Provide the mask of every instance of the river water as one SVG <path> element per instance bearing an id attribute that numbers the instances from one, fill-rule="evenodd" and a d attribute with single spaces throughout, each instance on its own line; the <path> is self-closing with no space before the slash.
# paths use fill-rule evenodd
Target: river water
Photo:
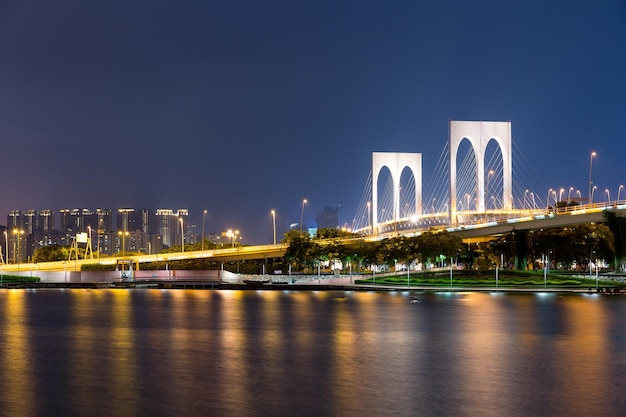
<path id="1" fill-rule="evenodd" d="M 617 416 L 626 413 L 626 296 L 526 294 L 369 292 L 106 289 L 102 290 L 0 290 L 0 416 L 424 416 Z M 420 303 L 409 302 L 415 293 Z"/>

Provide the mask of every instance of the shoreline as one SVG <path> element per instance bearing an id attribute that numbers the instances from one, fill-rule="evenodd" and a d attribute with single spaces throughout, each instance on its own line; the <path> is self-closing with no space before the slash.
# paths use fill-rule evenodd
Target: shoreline
<path id="1" fill-rule="evenodd" d="M 404 286 L 361 284 L 291 284 L 261 283 L 257 284 L 235 283 L 226 283 L 219 281 L 197 280 L 185 281 L 140 280 L 142 281 L 118 282 L 32 282 L 6 283 L 0 284 L 0 289 L 151 289 L 194 289 L 272 291 L 393 291 L 457 293 L 466 292 L 515 293 L 562 293 L 585 294 L 614 295 L 626 295 L 626 289 L 606 287 L 599 287 L 597 291 L 594 287 L 579 288 L 565 287 L 456 287 L 430 286 Z"/>

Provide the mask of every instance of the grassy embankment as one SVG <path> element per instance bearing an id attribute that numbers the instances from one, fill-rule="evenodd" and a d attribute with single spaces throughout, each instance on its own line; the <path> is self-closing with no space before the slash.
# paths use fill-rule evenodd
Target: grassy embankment
<path id="1" fill-rule="evenodd" d="M 596 284 L 595 276 L 591 278 L 551 272 L 545 281 L 543 271 L 520 271 L 500 270 L 498 276 L 497 287 L 522 288 L 537 288 L 546 286 L 550 288 L 595 288 Z M 449 271 L 410 273 L 408 285 L 415 286 L 468 287 L 496 287 L 495 270 L 475 271 L 458 271 L 454 270 L 452 276 L 452 284 Z M 402 273 L 392 276 L 378 276 L 363 280 L 356 281 L 357 284 L 372 284 L 375 280 L 376 285 L 407 285 L 407 275 Z M 624 284 L 604 279 L 598 282 L 600 287 L 611 288 L 624 288 Z"/>
<path id="2" fill-rule="evenodd" d="M 0 274 L 0 283 L 4 284 L 17 283 L 40 282 L 40 278 L 36 277 L 26 276 L 16 276 L 12 275 Z"/>

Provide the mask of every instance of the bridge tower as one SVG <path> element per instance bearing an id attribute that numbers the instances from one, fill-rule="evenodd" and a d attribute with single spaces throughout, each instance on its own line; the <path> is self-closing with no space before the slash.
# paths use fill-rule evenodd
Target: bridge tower
<path id="1" fill-rule="evenodd" d="M 393 204 L 394 222 L 399 218 L 400 192 L 399 186 L 402 172 L 406 166 L 410 169 L 415 179 L 415 199 L 416 215 L 422 214 L 422 157 L 421 153 L 404 153 L 382 152 L 373 152 L 372 177 L 372 221 L 373 229 L 377 231 L 378 221 L 378 179 L 380 172 L 383 167 L 387 167 L 390 171 L 393 185 Z"/>
<path id="2" fill-rule="evenodd" d="M 502 199 L 505 209 L 512 209 L 512 161 L 511 138 L 511 122 L 475 121 L 450 121 L 449 149 L 450 159 L 450 213 L 452 222 L 456 222 L 457 205 L 456 196 L 457 181 L 456 174 L 457 169 L 456 160 L 459 146 L 464 139 L 468 140 L 474 151 L 476 158 L 477 209 L 477 212 L 485 212 L 485 174 L 484 169 L 486 147 L 492 139 L 496 141 L 501 151 L 503 162 L 503 194 Z"/>

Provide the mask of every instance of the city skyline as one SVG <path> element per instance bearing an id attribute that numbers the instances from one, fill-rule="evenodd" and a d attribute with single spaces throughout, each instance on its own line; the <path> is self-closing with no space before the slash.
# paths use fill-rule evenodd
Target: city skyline
<path id="1" fill-rule="evenodd" d="M 47 4 L 26 0 L 0 6 L 0 138 L 3 148 L 0 218 L 12 210 L 76 207 L 187 207 L 194 222 L 200 222 L 205 209 L 207 229 L 239 228 L 250 244 L 272 242 L 272 209 L 278 224 L 315 224 L 315 215 L 325 207 L 339 207 L 339 225 L 352 222 L 371 168 L 371 152 L 422 152 L 424 178 L 432 173 L 447 141 L 449 120 L 511 121 L 513 142 L 544 183 L 545 190 L 575 186 L 586 194 L 592 151 L 594 184 L 614 194 L 626 180 L 621 170 L 626 148 L 626 78 L 622 75 L 626 62 L 622 40 L 626 38 L 626 4 L 619 0 L 532 2 L 505 5 L 495 1 L 393 2 L 252 2 L 187 2 L 184 7 L 145 1 L 77 5 L 66 1 Z"/>

